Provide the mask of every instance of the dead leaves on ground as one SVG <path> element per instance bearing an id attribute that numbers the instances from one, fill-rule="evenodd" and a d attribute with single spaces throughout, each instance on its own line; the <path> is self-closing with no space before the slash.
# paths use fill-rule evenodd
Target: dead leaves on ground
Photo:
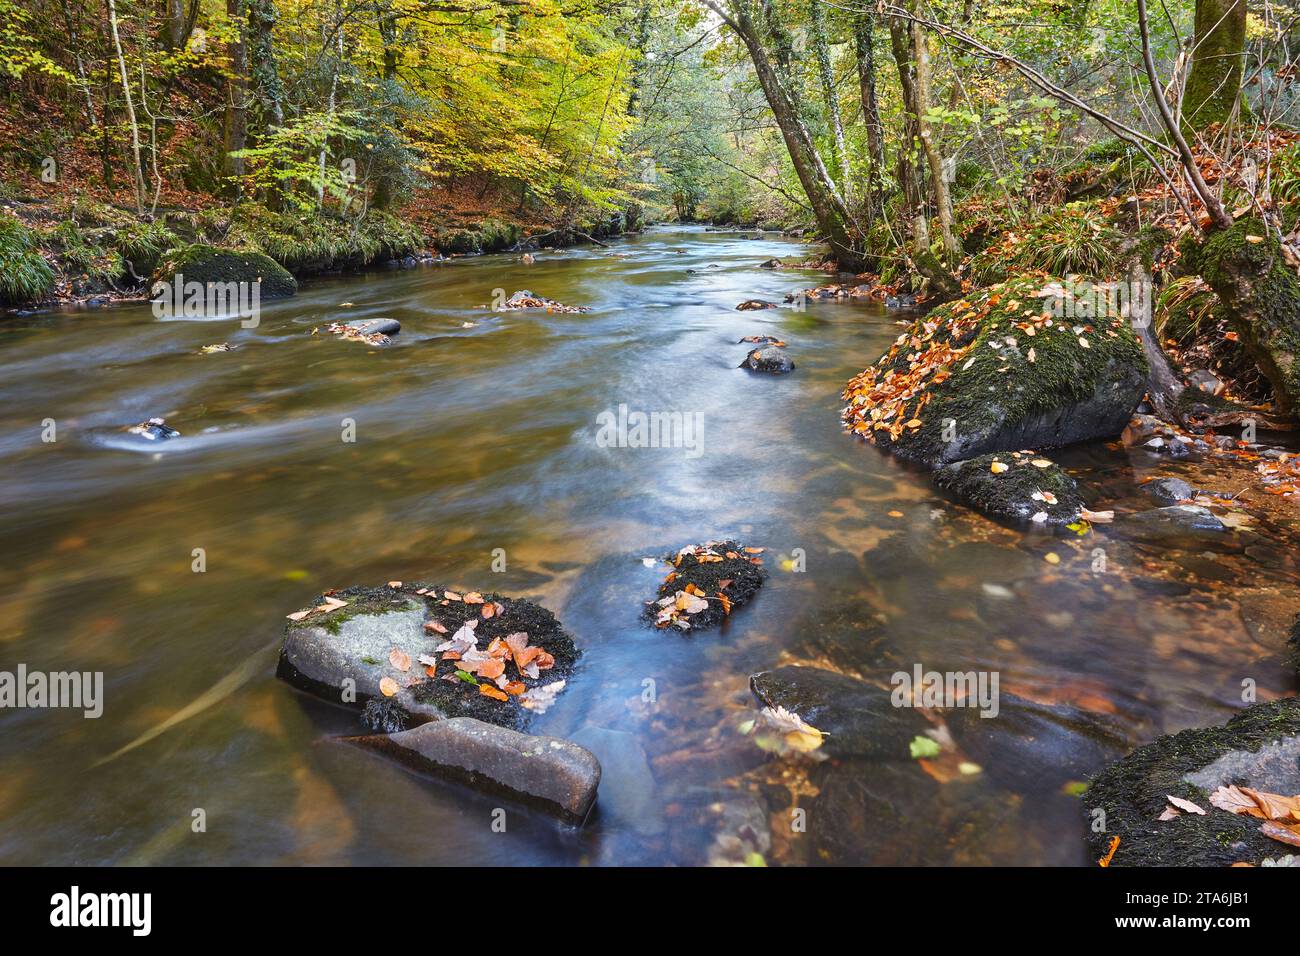
<path id="1" fill-rule="evenodd" d="M 1258 831 L 1271 838 L 1292 846 L 1300 846 L 1300 795 L 1287 796 L 1235 785 L 1219 787 L 1209 795 L 1208 802 L 1216 808 L 1233 814 L 1249 816 L 1262 820 Z M 1171 820 L 1185 813 L 1206 815 L 1207 811 L 1191 801 L 1166 794 L 1169 804 L 1158 819 L 1162 821 Z"/>

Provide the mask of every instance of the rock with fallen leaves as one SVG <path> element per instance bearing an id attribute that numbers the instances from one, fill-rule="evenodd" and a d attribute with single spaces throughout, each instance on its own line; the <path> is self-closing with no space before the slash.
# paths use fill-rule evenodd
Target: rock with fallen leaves
<path id="1" fill-rule="evenodd" d="M 1300 698 L 1288 697 L 1246 708 L 1224 725 L 1183 731 L 1159 738 L 1108 767 L 1096 777 L 1082 799 L 1082 811 L 1090 824 L 1098 808 L 1106 813 L 1106 832 L 1086 831 L 1091 858 L 1103 858 L 1113 835 L 1121 838 L 1110 866 L 1229 866 L 1235 864 L 1259 865 L 1292 852 L 1285 840 L 1269 832 L 1278 826 L 1290 834 L 1292 800 L 1300 791 Z"/>
<path id="2" fill-rule="evenodd" d="M 787 374 L 795 369 L 795 364 L 782 347 L 778 345 L 772 344 L 753 349 L 749 352 L 740 367 L 751 371 L 772 374 Z"/>
<path id="3" fill-rule="evenodd" d="M 589 312 L 590 308 L 584 307 L 567 305 L 535 294 L 528 290 L 521 290 L 513 293 L 505 302 L 502 307 L 507 310 L 542 309 L 549 313 L 561 313 L 568 314 Z"/>
<path id="4" fill-rule="evenodd" d="M 796 749 L 815 750 L 835 758 L 857 756 L 888 760 L 911 760 L 911 740 L 925 733 L 930 726 L 918 708 L 893 706 L 891 690 L 825 669 L 793 665 L 788 665 L 750 676 L 750 689 L 761 706 L 771 710 L 775 720 L 765 720 L 767 726 L 779 726 L 796 735 L 786 740 Z"/>
<path id="5" fill-rule="evenodd" d="M 487 793 L 504 796 L 558 817 L 570 825 L 582 825 L 594 805 L 601 776 L 601 764 L 590 751 L 570 741 L 547 736 L 534 736 L 466 717 L 430 722 L 403 732 L 347 738 L 350 742 L 380 752 L 421 773 L 462 784 Z"/>
<path id="6" fill-rule="evenodd" d="M 1078 521 L 1085 504 L 1078 492 L 1076 482 L 1056 464 L 1030 451 L 993 453 L 943 466 L 934 472 L 934 482 L 962 501 L 997 519 L 1055 530 L 1059 530 Z"/>
<path id="7" fill-rule="evenodd" d="M 289 616 L 277 674 L 291 684 L 331 702 L 361 710 L 375 700 L 391 702 L 385 709 L 370 708 L 366 721 L 374 729 L 404 723 L 409 726 L 444 717 L 468 716 L 509 727 L 521 727 L 533 713 L 542 713 L 563 698 L 562 694 L 578 653 L 572 639 L 548 610 L 523 599 L 395 581 L 378 588 L 361 587 L 328 593 L 312 605 Z M 399 707 L 406 716 L 399 720 L 392 707 Z"/>
<path id="8" fill-rule="evenodd" d="M 733 540 L 711 541 L 685 547 L 663 558 L 670 570 L 659 588 L 656 600 L 647 604 L 646 615 L 657 627 L 685 631 L 707 628 L 719 624 L 754 596 L 766 578 L 762 556 L 763 548 L 745 546 Z"/>
<path id="9" fill-rule="evenodd" d="M 1045 449 L 1120 435 L 1141 397 L 1148 368 L 1141 347 L 1128 321 L 1117 313 L 1070 319 L 1073 290 L 1045 276 L 1029 276 L 999 284 L 943 306 L 914 322 L 876 363 L 851 380 L 845 388 L 843 417 L 849 431 L 903 458 L 932 467 L 993 452 L 1030 448 Z"/>
<path id="10" fill-rule="evenodd" d="M 772 309 L 777 308 L 776 303 L 764 300 L 756 299 L 750 299 L 740 303 L 734 308 L 738 311 L 751 311 Z"/>

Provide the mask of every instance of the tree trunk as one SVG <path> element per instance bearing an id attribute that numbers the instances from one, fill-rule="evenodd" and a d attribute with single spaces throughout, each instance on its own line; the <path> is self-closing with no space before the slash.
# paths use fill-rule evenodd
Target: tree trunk
<path id="1" fill-rule="evenodd" d="M 223 129 L 224 171 L 227 178 L 226 191 L 237 198 L 242 188 L 241 179 L 245 171 L 245 160 L 235 154 L 245 148 L 247 137 L 248 87 L 247 18 L 244 0 L 226 0 L 227 15 L 235 34 L 228 48 L 230 62 L 226 85 L 226 99 Z"/>
<path id="2" fill-rule="evenodd" d="M 137 213 L 143 216 L 145 191 L 142 162 L 140 135 L 127 68 L 120 37 L 115 0 L 106 0 L 110 31 L 114 47 L 131 135 L 132 153 L 132 181 L 135 193 Z"/>
<path id="3" fill-rule="evenodd" d="M 273 129 L 284 125 L 283 103 L 284 95 L 283 85 L 279 76 L 273 41 L 274 28 L 278 20 L 278 13 L 273 0 L 248 0 L 248 51 L 249 73 L 254 83 L 268 123 Z"/>
<path id="4" fill-rule="evenodd" d="M 873 222 L 880 202 L 881 181 L 884 165 L 884 137 L 876 90 L 874 52 L 874 13 L 861 11 L 854 19 L 855 52 L 863 117 L 867 137 L 869 157 L 868 182 L 868 220 Z"/>
<path id="5" fill-rule="evenodd" d="M 1192 62 L 1183 97 L 1183 122 L 1191 130 L 1202 131 L 1213 124 L 1227 122 L 1237 107 L 1240 97 L 1245 48 L 1247 13 L 1246 0 L 1196 0 Z"/>
<path id="6" fill-rule="evenodd" d="M 913 23 L 911 29 L 915 63 L 915 79 L 914 90 L 916 101 L 918 132 L 929 165 L 931 190 L 941 230 L 943 246 L 948 267 L 955 265 L 960 257 L 960 250 L 954 235 L 954 217 L 943 155 L 935 133 L 927 117 L 930 104 L 930 69 L 928 39 L 921 24 Z"/>
<path id="7" fill-rule="evenodd" d="M 757 76 L 791 158 L 792 164 L 808 199 L 820 231 L 831 246 L 834 254 L 842 266 L 856 271 L 862 264 L 863 258 L 849 211 L 824 165 L 792 97 L 769 57 L 756 27 L 743 5 L 731 4 L 726 20 L 747 48 Z"/>
<path id="8" fill-rule="evenodd" d="M 846 204 L 852 204 L 852 187 L 848 151 L 835 87 L 833 66 L 831 61 L 821 0 L 809 0 L 810 26 L 828 123 L 835 141 L 837 162 L 839 166 L 839 182 L 841 193 Z"/>

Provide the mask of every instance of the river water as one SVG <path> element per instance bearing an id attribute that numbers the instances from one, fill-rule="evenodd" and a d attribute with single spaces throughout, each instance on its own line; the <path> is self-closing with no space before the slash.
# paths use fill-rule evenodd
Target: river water
<path id="1" fill-rule="evenodd" d="M 0 669 L 103 671 L 105 703 L 99 720 L 64 710 L 5 710 L 0 717 L 0 862 L 13 863 L 693 864 L 762 857 L 769 863 L 1081 863 L 1085 774 L 1159 733 L 1225 719 L 1240 703 L 1245 679 L 1263 700 L 1295 687 L 1280 658 L 1298 587 L 1292 523 L 1275 517 L 1253 535 L 1182 547 L 1129 542 L 1117 525 L 1067 540 L 1000 526 L 949 500 L 922 476 L 842 433 L 839 389 L 899 333 L 898 316 L 862 302 L 738 313 L 735 305 L 824 282 L 816 271 L 758 269 L 770 256 L 798 262 L 810 249 L 789 241 L 666 227 L 605 247 L 542 252 L 530 267 L 511 254 L 305 284 L 297 298 L 263 304 L 261 322 L 157 320 L 147 305 L 7 318 L 0 327 Z M 354 716 L 303 697 L 274 678 L 274 648 L 286 616 L 328 588 L 419 579 L 534 598 L 556 613 L 585 652 L 565 697 L 532 728 L 584 741 L 605 764 L 598 813 L 580 833 L 519 811 L 493 829 L 494 801 L 415 777 L 335 738 L 359 730 Z M 747 675 L 784 663 L 818 664 L 885 686 L 894 670 L 988 670 L 1043 723 L 997 719 L 954 759 L 866 766 L 771 759 L 735 729 L 753 712 Z M 766 548 L 767 586 L 720 630 L 687 636 L 650 629 L 639 616 L 664 573 L 640 558 L 724 535 Z M 1059 453 L 1097 507 L 1148 507 L 1136 483 L 1145 475 L 1184 473 L 1149 453 L 1100 443 Z M 597 415 L 619 407 L 702 415 L 701 445 L 693 449 L 600 447 Z M 782 378 L 737 369 L 753 333 L 784 338 L 798 369 Z M 403 332 L 381 348 L 310 332 L 330 320 L 396 317 Z M 583 314 L 491 311 L 494 290 L 525 290 L 593 310 Z M 183 437 L 153 446 L 121 432 L 149 416 L 163 416 Z M 44 420 L 55 420 L 56 441 L 41 441 Z M 220 341 L 234 351 L 199 354 Z"/>

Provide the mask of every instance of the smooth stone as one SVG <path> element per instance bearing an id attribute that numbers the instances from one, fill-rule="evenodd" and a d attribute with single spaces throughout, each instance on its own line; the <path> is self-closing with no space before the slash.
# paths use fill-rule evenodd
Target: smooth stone
<path id="1" fill-rule="evenodd" d="M 656 783 L 645 752 L 637 736 L 628 732 L 587 724 L 570 735 L 570 740 L 594 754 L 603 769 L 605 788 L 601 804 L 601 819 L 610 817 L 644 835 L 658 834 L 664 831 L 663 802 L 656 797 Z"/>
<path id="2" fill-rule="evenodd" d="M 1143 486 L 1143 491 L 1156 500 L 1168 503 L 1172 503 L 1192 499 L 1196 493 L 1194 488 L 1187 482 L 1173 477 L 1163 477 L 1150 482 Z"/>
<path id="3" fill-rule="evenodd" d="M 1146 539 L 1159 539 L 1216 535 L 1226 531 L 1226 526 L 1206 508 L 1194 505 L 1173 505 L 1128 515 L 1123 522 L 1123 528 L 1133 536 Z"/>
<path id="4" fill-rule="evenodd" d="M 932 726 L 914 707 L 894 707 L 890 691 L 835 672 L 813 667 L 787 665 L 751 676 L 751 691 L 763 706 L 784 708 L 827 735 L 821 750 L 831 757 L 860 756 L 882 759 L 911 760 L 910 742 Z"/>
<path id="5" fill-rule="evenodd" d="M 401 325 L 397 320 L 389 318 L 377 318 L 366 320 L 354 320 L 343 323 L 348 327 L 356 329 L 364 334 L 373 334 L 394 335 L 401 331 Z"/>
<path id="6" fill-rule="evenodd" d="M 351 738 L 353 742 L 389 756 L 414 770 L 467 785 L 479 791 L 504 796 L 549 813 L 573 825 L 582 825 L 595 802 L 602 772 L 599 760 L 587 749 L 570 741 L 552 737 L 530 735 L 470 718 L 462 717 L 426 723 L 413 729 L 389 735 L 373 735 Z"/>

